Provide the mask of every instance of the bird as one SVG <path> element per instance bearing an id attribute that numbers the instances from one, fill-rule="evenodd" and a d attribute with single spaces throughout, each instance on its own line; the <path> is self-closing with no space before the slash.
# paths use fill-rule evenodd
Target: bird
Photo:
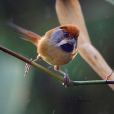
<path id="1" fill-rule="evenodd" d="M 42 59 L 49 64 L 54 66 L 54 70 L 55 70 L 63 74 L 64 76 L 64 85 L 68 86 L 69 85 L 71 80 L 70 81 L 69 75 L 60 69 L 60 67 L 66 64 L 67 64 L 74 59 L 77 54 L 78 50 L 77 49 L 78 43 L 78 39 L 80 31 L 76 25 L 68 24 L 59 26 L 52 29 L 46 32 L 44 36 L 41 37 L 41 36 L 35 33 L 25 29 L 15 24 L 7 22 L 9 23 L 7 24 L 16 30 L 21 33 L 21 38 L 28 41 L 32 42 L 37 48 L 37 51 L 38 55 L 36 59 L 32 61 L 34 61 L 35 62 Z M 27 74 L 29 70 L 30 66 L 29 64 L 26 64 L 26 69 L 25 74 Z"/>

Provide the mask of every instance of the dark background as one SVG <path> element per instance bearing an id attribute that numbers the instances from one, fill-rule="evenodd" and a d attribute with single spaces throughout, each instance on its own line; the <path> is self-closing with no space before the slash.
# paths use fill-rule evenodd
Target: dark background
<path id="1" fill-rule="evenodd" d="M 1 51 L 0 52 L 0 114 L 114 114 L 114 92 L 106 85 L 87 85 L 79 86 L 71 88 L 65 88 L 60 82 L 40 71 L 32 67 L 26 77 L 24 79 L 24 69 L 25 63 Z M 60 25 L 58 21 L 55 9 L 55 0 L 0 0 L 0 45 L 1 45 L 13 51 L 30 59 L 31 58 L 35 59 L 37 55 L 36 48 L 34 45 L 19 38 L 19 35 L 15 33 L 12 29 L 5 24 L 7 20 L 8 21 L 12 22 L 22 27 L 32 31 L 42 36 L 47 31 L 51 29 Z M 107 0 L 79 0 L 81 5 L 87 27 L 92 43 L 99 51 L 110 66 L 112 68 L 114 68 L 114 9 L 114 5 Z M 74 60 L 68 64 L 60 68 L 69 74 L 72 80 L 96 80 L 101 79 L 83 59 L 79 54 L 78 54 Z M 42 60 L 38 62 L 38 63 L 47 68 L 55 72 L 52 67 Z"/>

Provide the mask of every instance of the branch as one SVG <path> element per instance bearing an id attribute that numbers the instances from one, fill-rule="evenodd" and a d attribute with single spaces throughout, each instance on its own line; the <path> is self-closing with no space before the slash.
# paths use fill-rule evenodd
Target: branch
<path id="1" fill-rule="evenodd" d="M 27 63 L 33 66 L 42 71 L 56 79 L 61 82 L 64 83 L 64 78 L 56 74 L 49 70 L 34 62 L 33 62 L 30 60 L 12 51 L 2 46 L 0 46 L 0 50 L 2 50 L 2 51 L 11 55 L 25 62 L 26 63 Z M 72 79 L 69 86 L 85 85 L 89 85 L 100 84 L 114 84 L 114 80 L 96 80 L 92 81 L 94 80 L 90 81 L 72 81 Z"/>
<path id="2" fill-rule="evenodd" d="M 0 50 L 4 51 L 4 52 L 9 54 L 25 62 L 26 63 L 30 64 L 31 65 L 44 72 L 48 74 L 53 77 L 62 82 L 64 82 L 64 78 L 60 76 L 59 76 L 51 71 L 34 62 L 16 53 L 2 46 L 0 46 Z"/>
<path id="3" fill-rule="evenodd" d="M 89 81 L 73 81 L 73 86 L 82 85 L 89 85 L 102 84 L 114 84 L 114 80 L 93 80 Z"/>

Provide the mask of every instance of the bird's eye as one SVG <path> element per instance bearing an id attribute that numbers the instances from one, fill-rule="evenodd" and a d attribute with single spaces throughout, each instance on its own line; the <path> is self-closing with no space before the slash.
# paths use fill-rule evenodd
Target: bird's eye
<path id="1" fill-rule="evenodd" d="M 64 35 L 65 38 L 68 38 L 69 37 L 69 33 L 67 32 L 65 32 Z"/>

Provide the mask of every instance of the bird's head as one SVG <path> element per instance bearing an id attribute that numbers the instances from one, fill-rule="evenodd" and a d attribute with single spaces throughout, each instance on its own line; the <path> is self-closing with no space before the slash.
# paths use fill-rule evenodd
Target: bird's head
<path id="1" fill-rule="evenodd" d="M 60 26 L 52 30 L 54 31 L 52 32 L 50 40 L 51 42 L 52 43 L 56 46 L 61 48 L 63 51 L 68 52 L 72 52 L 77 49 L 78 39 L 79 33 L 79 29 L 74 25 L 62 25 L 64 26 Z"/>

